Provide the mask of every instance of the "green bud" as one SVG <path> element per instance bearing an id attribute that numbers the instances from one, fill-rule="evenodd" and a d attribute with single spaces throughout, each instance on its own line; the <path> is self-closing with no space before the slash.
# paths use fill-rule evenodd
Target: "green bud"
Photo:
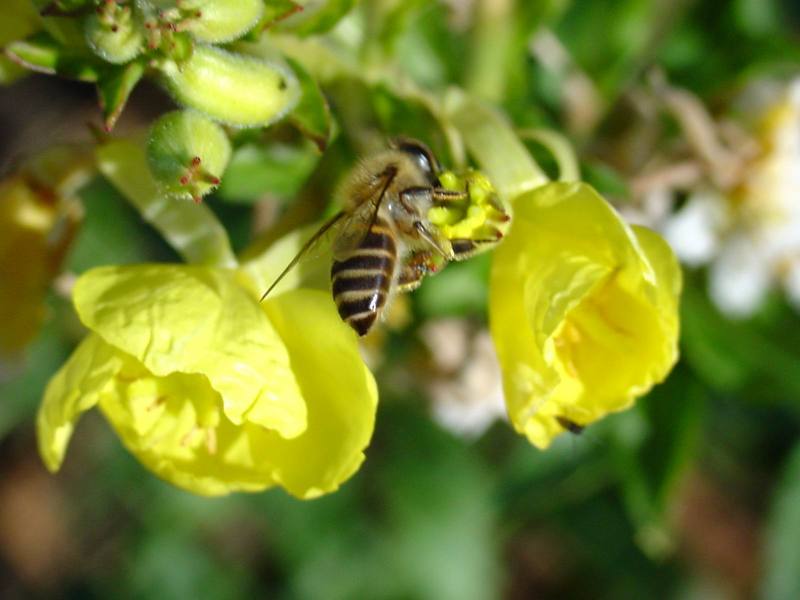
<path id="1" fill-rule="evenodd" d="M 264 0 L 151 0 L 151 4 L 160 10 L 161 18 L 171 24 L 176 30 L 189 32 L 199 41 L 210 43 L 222 43 L 232 41 L 245 35 L 260 19 L 264 11 Z"/>
<path id="2" fill-rule="evenodd" d="M 197 45 L 189 58 L 183 61 L 165 60 L 159 66 L 163 74 L 166 87 L 177 101 L 202 112 L 214 119 L 235 126 L 248 127 L 266 125 L 280 118 L 293 108 L 299 96 L 299 88 L 296 77 L 287 67 L 253 57 L 231 53 L 212 46 Z"/>
<path id="3" fill-rule="evenodd" d="M 116 64 L 120 64 L 130 61 L 140 53 L 144 45 L 144 35 L 140 25 L 130 6 L 118 4 L 115 0 L 103 0 L 94 13 L 87 16 L 84 22 L 84 32 L 88 44 L 95 53 L 105 61 Z"/>
<path id="4" fill-rule="evenodd" d="M 184 110 L 170 112 L 159 118 L 152 126 L 147 143 L 147 159 L 152 174 L 167 195 L 198 201 L 219 185 L 231 154 L 231 147 L 228 137 L 220 126 L 194 111 Z"/>

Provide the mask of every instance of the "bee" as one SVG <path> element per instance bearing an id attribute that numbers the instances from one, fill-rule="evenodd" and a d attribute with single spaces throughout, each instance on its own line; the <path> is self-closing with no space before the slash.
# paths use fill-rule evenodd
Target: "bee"
<path id="1" fill-rule="evenodd" d="M 467 200 L 470 191 L 445 189 L 439 181 L 440 163 L 425 143 L 409 138 L 397 138 L 391 142 L 389 148 L 362 159 L 345 180 L 340 192 L 343 208 L 323 225 L 305 244 L 262 296 L 262 301 L 322 236 L 332 235 L 333 262 L 331 268 L 332 294 L 340 317 L 362 337 L 368 333 L 386 306 L 392 293 L 410 291 L 418 287 L 425 276 L 437 272 L 449 261 L 462 260 L 478 252 L 487 244 L 497 243 L 502 234 L 492 239 L 448 239 L 426 216 L 432 207 Z"/>

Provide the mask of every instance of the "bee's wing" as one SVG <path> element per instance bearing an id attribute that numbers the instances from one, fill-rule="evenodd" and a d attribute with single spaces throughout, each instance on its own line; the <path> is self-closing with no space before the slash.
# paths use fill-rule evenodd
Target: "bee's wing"
<path id="1" fill-rule="evenodd" d="M 341 223 L 345 213 L 341 211 L 323 224 L 304 244 L 289 263 L 273 282 L 259 300 L 263 301 L 268 295 L 278 284 L 297 264 L 324 236 L 330 230 L 338 223 Z"/>
<path id="2" fill-rule="evenodd" d="M 333 252 L 335 260 L 342 260 L 346 258 L 355 250 L 360 247 L 375 221 L 387 191 L 396 174 L 396 170 L 388 169 L 377 177 L 373 186 L 373 191 L 350 212 L 340 227 L 333 245 Z"/>

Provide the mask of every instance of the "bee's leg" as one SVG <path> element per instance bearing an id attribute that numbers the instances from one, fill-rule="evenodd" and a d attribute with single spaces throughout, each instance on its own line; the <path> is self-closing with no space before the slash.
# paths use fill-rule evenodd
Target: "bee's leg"
<path id="1" fill-rule="evenodd" d="M 396 284 L 396 289 L 401 292 L 408 292 L 418 288 L 424 277 L 429 274 L 437 272 L 440 268 L 440 263 L 437 263 L 432 252 L 425 250 L 417 250 L 408 255 L 401 265 Z"/>
<path id="2" fill-rule="evenodd" d="M 426 242 L 444 259 L 449 261 L 454 259 L 454 254 L 450 245 L 446 240 L 447 248 L 431 233 L 422 221 L 415 221 L 414 226 L 420 237 Z"/>
<path id="3" fill-rule="evenodd" d="M 496 237 L 491 239 L 474 239 L 464 238 L 451 240 L 451 244 L 453 251 L 453 255 L 452 260 L 459 261 L 464 260 L 492 247 L 498 243 L 503 238 L 502 233 L 497 231 Z"/>
<path id="4" fill-rule="evenodd" d="M 469 195 L 468 187 L 465 191 L 452 190 L 441 188 L 433 188 L 431 191 L 431 198 L 434 203 L 444 204 L 445 203 L 462 201 L 467 199 Z"/>

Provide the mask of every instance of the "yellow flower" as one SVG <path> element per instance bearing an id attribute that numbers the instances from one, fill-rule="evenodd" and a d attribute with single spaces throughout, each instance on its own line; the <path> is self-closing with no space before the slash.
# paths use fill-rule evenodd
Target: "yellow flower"
<path id="1" fill-rule="evenodd" d="M 255 491 L 278 485 L 299 498 L 311 498 L 334 490 L 358 469 L 373 429 L 377 398 L 374 380 L 359 356 L 355 336 L 338 317 L 332 302 L 324 292 L 305 289 L 291 290 L 259 305 L 258 291 L 242 272 L 216 268 L 175 265 L 141 265 L 97 268 L 85 274 L 75 283 L 74 302 L 78 315 L 91 332 L 48 385 L 37 421 L 40 453 L 51 472 L 60 467 L 77 418 L 97 404 L 130 451 L 149 469 L 173 484 L 202 495 L 220 495 L 235 491 Z"/>
<path id="2" fill-rule="evenodd" d="M 504 242 L 495 250 L 490 283 L 490 325 L 503 373 L 503 383 L 510 420 L 535 445 L 543 449 L 571 423 L 582 426 L 632 405 L 634 400 L 665 378 L 677 359 L 678 313 L 681 273 L 671 250 L 658 235 L 644 228 L 627 226 L 614 211 L 592 188 L 582 183 L 549 183 L 515 198 L 513 224 Z"/>

